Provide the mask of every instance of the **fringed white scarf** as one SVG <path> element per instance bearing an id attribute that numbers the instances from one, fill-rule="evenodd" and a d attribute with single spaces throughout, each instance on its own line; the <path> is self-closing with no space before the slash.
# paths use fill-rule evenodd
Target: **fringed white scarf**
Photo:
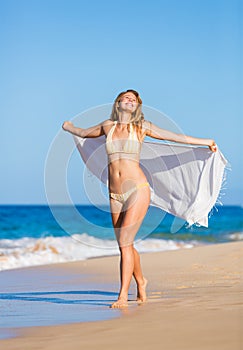
<path id="1" fill-rule="evenodd" d="M 152 193 L 151 198 L 151 205 L 158 207 L 171 214 L 187 221 L 189 225 L 196 224 L 203 226 L 208 227 L 208 215 L 215 204 L 219 195 L 227 162 L 222 153 L 218 149 L 215 153 L 204 147 L 184 146 L 165 143 L 145 141 L 142 146 L 140 162 L 140 165 L 144 172 L 150 185 Z M 98 138 L 89 138 L 85 139 L 74 136 L 75 143 L 80 154 L 88 169 L 100 180 L 107 185 L 108 183 L 108 166 L 107 156 L 105 148 L 105 135 Z"/>

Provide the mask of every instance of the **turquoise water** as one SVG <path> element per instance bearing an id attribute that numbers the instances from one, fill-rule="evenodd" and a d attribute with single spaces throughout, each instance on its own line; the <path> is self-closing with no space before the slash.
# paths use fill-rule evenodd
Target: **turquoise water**
<path id="1" fill-rule="evenodd" d="M 77 206 L 76 208 L 63 206 L 53 207 L 51 211 L 48 206 L 30 205 L 26 206 L 13 205 L 9 206 L 0 206 L 0 270 L 35 265 L 41 265 L 46 263 L 81 260 L 93 257 L 118 254 L 117 245 L 115 240 L 109 211 L 107 207 L 99 208 L 92 206 Z M 141 252 L 177 249 L 183 247 L 190 247 L 201 244 L 210 244 L 234 241 L 243 239 L 243 208 L 239 206 L 221 206 L 214 209 L 210 216 L 208 228 L 195 226 L 189 227 L 184 221 L 177 219 L 157 208 L 151 206 L 137 237 L 138 248 Z"/>
<path id="2" fill-rule="evenodd" d="M 188 229 L 186 223 L 177 233 L 171 233 L 171 226 L 174 216 L 167 214 L 163 217 L 158 226 L 154 228 L 152 222 L 149 228 L 148 218 L 145 222 L 147 226 L 147 231 L 154 237 L 158 238 L 176 239 L 181 236 L 184 239 L 191 239 L 193 234 L 193 239 L 200 240 L 220 242 L 224 242 L 230 240 L 230 235 L 237 232 L 242 232 L 243 228 L 243 208 L 239 206 L 222 206 L 214 208 L 209 220 L 209 227 L 207 228 L 194 226 Z M 58 224 L 54 218 L 51 211 L 48 206 L 37 205 L 33 206 L 16 205 L 6 206 L 1 205 L 0 208 L 0 239 L 9 239 L 13 240 L 25 237 L 39 238 L 45 236 L 63 237 L 67 234 Z M 76 208 L 87 221 L 104 228 L 103 230 L 89 229 L 89 234 L 102 239 L 114 239 L 113 232 L 106 230 L 112 227 L 111 218 L 107 208 L 101 210 L 93 206 L 77 206 Z M 87 228 L 82 221 L 80 225 L 80 223 L 70 218 L 68 223 L 70 226 L 70 231 L 75 234 L 78 230 L 81 233 L 86 232 Z M 152 220 L 162 214 L 162 210 L 152 207 L 149 210 L 149 218 Z M 68 215 L 70 207 L 58 207 L 68 219 Z"/>

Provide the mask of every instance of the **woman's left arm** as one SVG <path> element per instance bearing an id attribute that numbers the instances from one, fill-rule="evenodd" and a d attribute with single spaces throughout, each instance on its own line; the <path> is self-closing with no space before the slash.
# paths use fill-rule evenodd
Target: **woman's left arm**
<path id="1" fill-rule="evenodd" d="M 178 134 L 161 128 L 148 121 L 144 122 L 145 131 L 145 135 L 156 139 L 165 140 L 181 143 L 187 144 L 198 145 L 208 146 L 212 152 L 216 152 L 217 150 L 217 146 L 214 140 L 212 139 L 197 138 L 195 137 L 189 136 L 182 134 Z"/>

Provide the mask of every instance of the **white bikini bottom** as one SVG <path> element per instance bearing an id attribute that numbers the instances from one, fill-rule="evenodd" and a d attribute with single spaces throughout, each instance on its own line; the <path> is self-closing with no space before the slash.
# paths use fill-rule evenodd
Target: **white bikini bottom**
<path id="1" fill-rule="evenodd" d="M 111 198 L 118 201 L 123 204 L 128 200 L 132 193 L 133 193 L 139 189 L 145 187 L 149 186 L 149 183 L 147 182 L 143 182 L 145 183 L 141 183 L 135 186 L 126 192 L 124 193 L 118 194 L 110 192 L 110 198 Z"/>

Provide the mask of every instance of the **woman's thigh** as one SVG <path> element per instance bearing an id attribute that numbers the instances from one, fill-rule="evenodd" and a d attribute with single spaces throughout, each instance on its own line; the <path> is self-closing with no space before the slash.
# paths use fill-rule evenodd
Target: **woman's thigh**
<path id="1" fill-rule="evenodd" d="M 112 222 L 114 229 L 116 237 L 117 238 L 119 234 L 120 228 L 122 224 L 123 218 L 123 212 L 122 207 L 123 209 L 123 204 L 116 200 L 112 199 L 110 199 L 110 206 L 111 212 Z"/>
<path id="2" fill-rule="evenodd" d="M 124 205 L 122 209 L 122 218 L 119 223 L 120 224 L 116 234 L 119 246 L 124 246 L 133 244 L 134 239 L 145 216 L 147 212 L 150 202 L 150 191 L 149 187 L 145 187 L 139 189 L 131 195 L 127 201 Z"/>

